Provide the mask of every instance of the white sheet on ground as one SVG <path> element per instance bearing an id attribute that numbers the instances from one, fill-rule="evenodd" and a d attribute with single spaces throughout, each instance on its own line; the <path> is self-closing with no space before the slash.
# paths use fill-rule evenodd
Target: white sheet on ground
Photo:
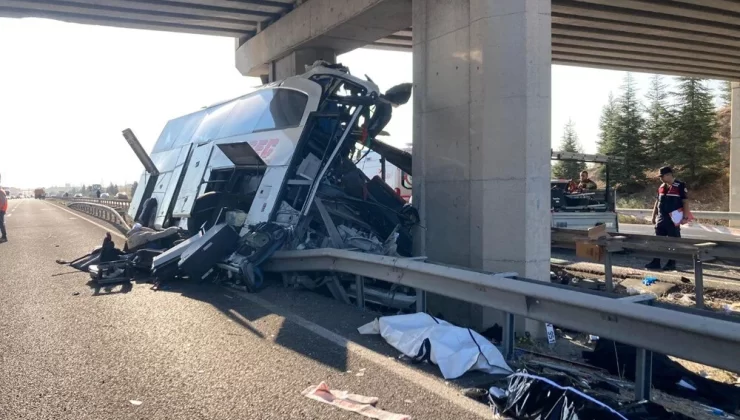
<path id="1" fill-rule="evenodd" d="M 430 347 L 430 361 L 438 365 L 442 374 L 445 379 L 452 379 L 460 377 L 469 370 L 478 370 L 493 374 L 512 374 L 512 370 L 507 364 L 499 350 L 488 340 L 474 331 L 456 326 L 445 321 L 437 319 L 425 313 L 381 317 L 368 324 L 362 326 L 357 330 L 362 334 L 379 334 L 392 346 L 407 356 L 414 358 L 418 356 L 425 340 L 429 339 Z"/>

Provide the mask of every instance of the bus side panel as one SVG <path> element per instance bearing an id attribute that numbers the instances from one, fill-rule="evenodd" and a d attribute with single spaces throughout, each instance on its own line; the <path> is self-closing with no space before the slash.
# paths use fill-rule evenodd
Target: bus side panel
<path id="1" fill-rule="evenodd" d="M 188 161 L 188 159 L 192 145 L 188 144 L 180 148 L 176 165 L 172 172 L 172 174 L 164 195 L 158 207 L 158 211 L 155 221 L 155 227 L 163 227 L 170 218 L 171 216 L 170 212 L 173 205 L 173 201 L 176 197 L 175 194 L 179 191 L 181 186 L 184 168 Z"/>

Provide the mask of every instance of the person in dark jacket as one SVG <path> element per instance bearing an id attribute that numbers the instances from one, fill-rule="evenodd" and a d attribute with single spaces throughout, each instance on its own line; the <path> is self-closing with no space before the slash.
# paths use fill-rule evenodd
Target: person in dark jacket
<path id="1" fill-rule="evenodd" d="M 681 238 L 680 225 L 688 220 L 690 214 L 686 184 L 674 178 L 673 172 L 671 167 L 661 167 L 659 176 L 662 182 L 658 189 L 658 192 L 652 215 L 652 222 L 655 227 L 656 236 L 672 237 Z M 654 258 L 650 263 L 646 265 L 646 269 L 660 269 L 660 258 Z M 675 260 L 669 260 L 663 268 L 663 270 L 671 271 L 676 269 Z M 676 214 L 682 214 L 681 220 L 676 221 L 671 215 L 675 212 L 681 212 Z"/>
<path id="2" fill-rule="evenodd" d="M 580 191 L 595 190 L 597 189 L 597 184 L 589 178 L 589 173 L 585 170 L 580 173 L 580 178 L 578 188 Z"/>

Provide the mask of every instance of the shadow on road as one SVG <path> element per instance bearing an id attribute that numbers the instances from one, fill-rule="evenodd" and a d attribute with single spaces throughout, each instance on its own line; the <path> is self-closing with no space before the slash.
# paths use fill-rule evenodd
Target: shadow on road
<path id="1" fill-rule="evenodd" d="M 133 287 L 132 283 L 129 282 L 117 284 L 104 285 L 100 285 L 95 282 L 91 280 L 85 284 L 93 290 L 93 296 L 103 296 L 119 294 L 123 294 L 127 293 L 131 291 Z"/>
<path id="2" fill-rule="evenodd" d="M 218 285 L 207 283 L 200 283 L 172 282 L 160 287 L 159 292 L 167 292 L 178 293 L 185 297 L 208 303 L 245 330 L 262 340 L 271 340 L 284 347 L 339 371 L 346 371 L 348 364 L 347 350 L 331 343 L 300 326 L 286 320 L 282 324 L 274 337 L 268 337 L 254 325 L 258 321 L 275 314 L 261 306 L 252 304 L 234 292 Z"/>

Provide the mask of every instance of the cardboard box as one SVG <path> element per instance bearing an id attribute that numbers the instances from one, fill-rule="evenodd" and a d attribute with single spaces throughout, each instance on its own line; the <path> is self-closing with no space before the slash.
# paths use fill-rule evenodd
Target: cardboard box
<path id="1" fill-rule="evenodd" d="M 591 240 L 597 240 L 601 238 L 608 237 L 609 235 L 606 230 L 606 224 L 602 224 L 588 229 L 588 238 Z"/>
<path id="2" fill-rule="evenodd" d="M 602 247 L 597 244 L 586 241 L 576 241 L 576 253 L 577 257 L 589 260 L 595 262 L 603 262 L 605 257 L 606 250 Z"/>

